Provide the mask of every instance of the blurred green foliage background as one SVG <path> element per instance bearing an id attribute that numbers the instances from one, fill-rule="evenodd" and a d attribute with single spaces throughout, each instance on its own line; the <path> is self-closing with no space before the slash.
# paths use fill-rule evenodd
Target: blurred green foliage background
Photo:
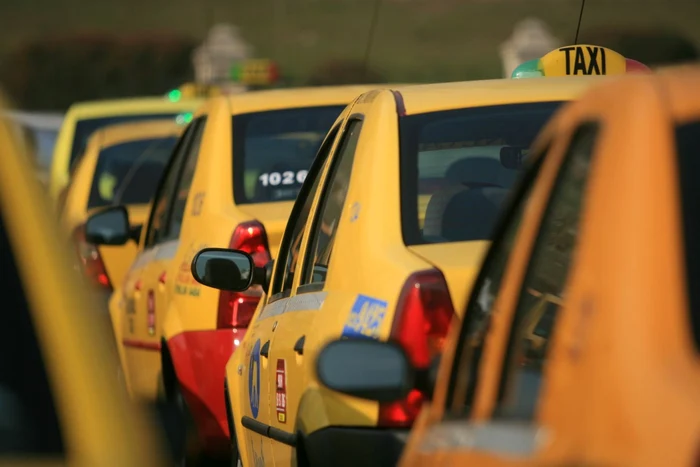
<path id="1" fill-rule="evenodd" d="M 376 0 L 3 0 L 0 5 L 3 26 L 0 30 L 0 80 L 8 87 L 17 86 L 30 71 L 18 77 L 17 52 L 33 40 L 55 45 L 59 38 L 75 34 L 105 34 L 144 39 L 154 35 L 170 35 L 171 49 L 178 48 L 180 56 L 166 59 L 168 72 L 151 85 L 144 83 L 144 74 L 136 71 L 153 68 L 153 58 L 139 62 L 123 51 L 115 60 L 129 76 L 139 75 L 142 93 L 150 93 L 172 81 L 186 78 L 190 49 L 203 40 L 210 26 L 216 23 L 230 23 L 239 27 L 242 35 L 254 48 L 256 56 L 272 58 L 278 62 L 288 85 L 299 85 L 318 82 L 318 74 L 343 61 L 363 61 Z M 573 42 L 580 5 L 580 0 L 382 0 L 369 64 L 376 77 L 391 82 L 431 82 L 500 77 L 502 72 L 498 46 L 509 37 L 516 21 L 532 16 L 543 19 L 563 44 Z M 659 34 L 671 33 L 700 47 L 700 0 L 587 0 L 579 42 L 601 42 L 604 36 L 609 43 L 622 44 L 614 35 L 627 31 L 648 36 L 650 40 L 635 41 L 629 54 L 665 55 L 671 52 L 649 51 Z M 47 68 L 53 74 L 40 77 L 47 88 L 52 88 L 52 81 L 71 82 L 70 78 L 59 78 L 63 74 L 90 74 L 90 63 L 101 60 L 102 52 L 73 56 L 70 71 L 60 71 L 61 63 Z M 109 97 L 139 90 L 139 84 L 120 87 L 108 82 L 93 87 L 79 98 Z M 59 108 L 71 100 L 50 96 L 67 92 L 62 86 L 24 106 Z M 28 98 L 21 96 L 17 98 L 22 105 Z M 56 57 L 63 64 L 66 58 Z"/>

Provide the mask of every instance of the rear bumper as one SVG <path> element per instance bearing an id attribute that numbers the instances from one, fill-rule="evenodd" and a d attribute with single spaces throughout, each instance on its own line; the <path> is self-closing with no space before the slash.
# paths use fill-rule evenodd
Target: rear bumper
<path id="1" fill-rule="evenodd" d="M 167 342 L 177 378 L 201 439 L 205 453 L 212 455 L 229 455 L 229 433 L 224 398 L 224 385 L 225 367 L 237 345 L 245 334 L 245 330 L 227 330 L 186 331 L 173 337 Z"/>
<path id="2" fill-rule="evenodd" d="M 310 465 L 340 467 L 344 466 L 381 467 L 396 466 L 399 460 L 407 439 L 409 430 L 394 430 L 373 428 L 327 427 L 304 437 L 304 446 Z"/>

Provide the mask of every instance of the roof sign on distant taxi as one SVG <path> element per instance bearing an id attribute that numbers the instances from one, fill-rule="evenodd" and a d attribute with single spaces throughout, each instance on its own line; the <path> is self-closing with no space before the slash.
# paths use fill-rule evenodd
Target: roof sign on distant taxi
<path id="1" fill-rule="evenodd" d="M 182 97 L 182 92 L 178 89 L 174 89 L 168 93 L 168 99 L 172 102 L 179 102 Z"/>
<path id="2" fill-rule="evenodd" d="M 269 85 L 275 82 L 279 79 L 279 69 L 274 61 L 267 59 L 252 59 L 238 63 L 232 67 L 230 75 L 232 80 L 239 83 L 247 85 Z"/>
<path id="3" fill-rule="evenodd" d="M 549 77 L 583 75 L 614 75 L 638 72 L 647 72 L 651 71 L 648 67 L 639 62 L 629 59 L 614 51 L 605 47 L 583 44 L 561 47 L 550 52 L 541 58 L 524 62 L 515 69 L 511 75 L 512 79 L 539 77 Z"/>
<path id="4" fill-rule="evenodd" d="M 176 123 L 180 125 L 185 125 L 190 123 L 193 119 L 193 113 L 191 112 L 186 112 L 180 114 L 176 116 Z"/>

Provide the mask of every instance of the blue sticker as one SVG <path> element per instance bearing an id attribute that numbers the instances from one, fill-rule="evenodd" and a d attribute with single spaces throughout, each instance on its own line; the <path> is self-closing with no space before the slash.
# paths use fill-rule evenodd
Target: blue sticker
<path id="1" fill-rule="evenodd" d="M 343 329 L 341 337 L 358 337 L 371 338 L 375 339 L 379 337 L 379 331 L 386 315 L 387 307 L 387 302 L 363 295 L 358 295 Z"/>
<path id="2" fill-rule="evenodd" d="M 251 412 L 252 412 L 253 418 L 257 418 L 260 404 L 260 353 L 261 343 L 259 338 L 254 345 L 250 356 L 248 378 L 249 380 L 248 385 L 248 389 Z"/>
<path id="3" fill-rule="evenodd" d="M 356 202 L 351 205 L 351 213 L 350 222 L 354 222 L 359 218 L 360 206 L 360 202 Z"/>

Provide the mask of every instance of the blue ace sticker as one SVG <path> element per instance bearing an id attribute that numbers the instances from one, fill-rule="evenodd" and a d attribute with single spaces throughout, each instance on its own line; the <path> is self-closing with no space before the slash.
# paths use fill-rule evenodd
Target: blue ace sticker
<path id="1" fill-rule="evenodd" d="M 250 356 L 248 376 L 248 389 L 250 405 L 253 418 L 257 418 L 260 404 L 260 352 L 261 344 L 259 338 L 255 343 Z"/>
<path id="2" fill-rule="evenodd" d="M 386 315 L 387 307 L 387 302 L 363 295 L 358 295 L 343 329 L 341 337 L 351 337 L 378 338 L 380 328 Z"/>

